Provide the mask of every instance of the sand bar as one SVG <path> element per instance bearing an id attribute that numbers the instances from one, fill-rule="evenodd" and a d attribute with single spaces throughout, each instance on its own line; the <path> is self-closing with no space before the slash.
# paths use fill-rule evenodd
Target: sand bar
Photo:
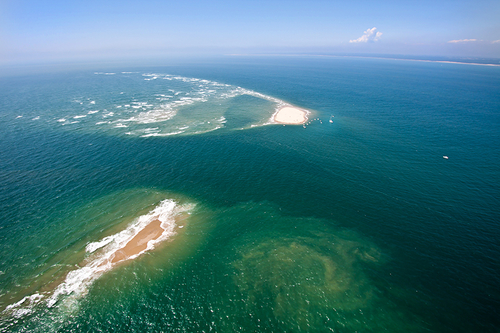
<path id="1" fill-rule="evenodd" d="M 124 247 L 120 249 L 115 252 L 114 257 L 111 262 L 114 263 L 121 261 L 135 255 L 139 254 L 147 249 L 148 243 L 149 241 L 158 239 L 164 231 L 159 220 L 156 220 L 150 223 L 129 241 Z"/>
<path id="2" fill-rule="evenodd" d="M 297 125 L 305 123 L 307 120 L 307 112 L 303 110 L 294 107 L 286 106 L 276 112 L 273 117 L 273 121 L 277 123 L 284 124 L 297 124 Z"/>
<path id="3" fill-rule="evenodd" d="M 155 219 L 135 235 L 131 240 L 127 242 L 125 246 L 115 251 L 110 262 L 114 264 L 134 256 L 134 257 L 144 252 L 148 249 L 148 242 L 158 240 L 166 230 L 161 227 L 162 222 L 158 219 Z M 176 235 L 179 229 L 184 227 L 185 220 L 189 217 L 189 213 L 183 212 L 176 215 L 171 223 L 174 223 L 174 228 L 169 232 L 171 236 Z"/>

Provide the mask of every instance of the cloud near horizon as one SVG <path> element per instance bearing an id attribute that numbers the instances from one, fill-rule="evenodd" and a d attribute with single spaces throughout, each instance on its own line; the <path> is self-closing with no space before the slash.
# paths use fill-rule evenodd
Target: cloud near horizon
<path id="1" fill-rule="evenodd" d="M 447 42 L 450 43 L 460 43 L 471 42 L 475 42 L 478 40 L 476 39 L 461 39 L 459 40 L 451 40 Z"/>
<path id="2" fill-rule="evenodd" d="M 365 30 L 363 36 L 362 36 L 357 39 L 354 40 L 350 40 L 349 43 L 358 43 L 375 42 L 379 40 L 382 34 L 381 32 L 376 32 L 377 27 L 374 27 L 370 29 Z"/>
<path id="3" fill-rule="evenodd" d="M 461 43 L 466 43 L 475 42 L 484 43 L 495 44 L 500 43 L 500 40 L 489 41 L 474 39 L 461 39 L 457 40 L 451 40 L 446 43 L 454 43 L 452 44 Z"/>

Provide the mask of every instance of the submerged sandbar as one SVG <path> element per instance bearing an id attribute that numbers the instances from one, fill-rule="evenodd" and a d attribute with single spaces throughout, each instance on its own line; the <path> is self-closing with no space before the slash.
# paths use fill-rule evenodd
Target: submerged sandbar
<path id="1" fill-rule="evenodd" d="M 295 125 L 304 124 L 308 120 L 307 116 L 309 112 L 293 107 L 289 106 L 285 106 L 280 109 L 274 114 L 272 118 L 273 122 L 283 124 L 290 124 Z"/>

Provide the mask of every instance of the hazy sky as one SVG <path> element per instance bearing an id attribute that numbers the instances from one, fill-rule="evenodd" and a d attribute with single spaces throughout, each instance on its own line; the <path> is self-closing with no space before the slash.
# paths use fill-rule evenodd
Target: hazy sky
<path id="1" fill-rule="evenodd" d="M 228 0 L 197 1 L 193 0 L 160 1 L 54 0 L 0 0 L 0 63 L 53 60 L 72 60 L 123 57 L 152 57 L 172 53 L 211 54 L 246 53 L 341 53 L 360 53 L 500 57 L 500 0 L 449 0 L 389 1 L 383 0 L 355 1 L 310 0 L 306 1 L 282 0 L 250 1 Z"/>

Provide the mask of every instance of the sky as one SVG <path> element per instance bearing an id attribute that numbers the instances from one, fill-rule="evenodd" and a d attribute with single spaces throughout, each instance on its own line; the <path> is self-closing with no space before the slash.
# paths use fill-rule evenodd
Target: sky
<path id="1" fill-rule="evenodd" d="M 312 0 L 303 1 L 291 0 L 213 0 L 139 1 L 119 0 L 0 0 L 0 64 L 31 62 L 160 57 L 171 54 L 249 54 L 312 53 L 381 54 L 500 58 L 500 0 L 449 0 L 389 1 L 384 0 L 356 1 Z"/>

